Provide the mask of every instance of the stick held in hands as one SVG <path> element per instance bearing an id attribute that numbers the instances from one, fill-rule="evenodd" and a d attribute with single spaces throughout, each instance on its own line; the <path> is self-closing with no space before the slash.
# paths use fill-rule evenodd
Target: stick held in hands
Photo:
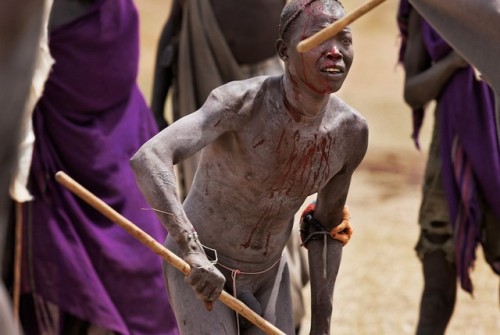
<path id="1" fill-rule="evenodd" d="M 347 26 L 386 0 L 368 0 L 368 1 L 356 9 L 339 20 L 335 22 L 311 36 L 298 43 L 297 48 L 298 52 L 306 52 L 317 46 L 326 40 L 330 38 L 339 32 Z"/>
<path id="2" fill-rule="evenodd" d="M 93 194 L 65 173 L 60 171 L 55 174 L 55 180 L 64 186 L 91 206 L 113 222 L 119 225 L 130 234 L 163 258 L 163 259 L 186 275 L 190 272 L 191 268 L 185 261 L 166 248 L 149 235 Z M 283 332 L 257 314 L 240 301 L 226 292 L 222 291 L 219 300 L 234 311 L 243 316 L 267 334 L 275 335 L 285 335 Z"/>

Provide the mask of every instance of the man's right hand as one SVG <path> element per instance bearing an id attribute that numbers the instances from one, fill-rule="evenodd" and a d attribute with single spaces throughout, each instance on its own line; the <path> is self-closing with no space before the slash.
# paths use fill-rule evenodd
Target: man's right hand
<path id="1" fill-rule="evenodd" d="M 223 289 L 225 282 L 225 278 L 215 266 L 209 261 L 204 253 L 196 252 L 189 252 L 183 259 L 190 265 L 191 269 L 190 273 L 185 278 L 185 282 L 192 287 L 199 299 L 205 302 L 205 306 L 209 311 L 212 310 L 213 302 L 217 300 Z"/>

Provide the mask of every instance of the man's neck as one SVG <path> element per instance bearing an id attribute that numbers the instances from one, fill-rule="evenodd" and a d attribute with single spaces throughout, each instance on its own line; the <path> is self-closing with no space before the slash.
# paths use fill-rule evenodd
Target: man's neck
<path id="1" fill-rule="evenodd" d="M 321 117 L 325 112 L 329 99 L 329 95 L 325 94 L 319 94 L 315 93 L 309 88 L 294 81 L 290 78 L 288 73 L 285 73 L 282 78 L 282 84 L 283 102 L 285 107 L 296 121 L 303 119 L 307 120 L 310 119 L 315 119 Z"/>

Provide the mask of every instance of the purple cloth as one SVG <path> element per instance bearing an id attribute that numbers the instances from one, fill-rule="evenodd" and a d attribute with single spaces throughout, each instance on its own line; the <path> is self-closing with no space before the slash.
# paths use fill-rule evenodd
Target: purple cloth
<path id="1" fill-rule="evenodd" d="M 142 210 L 149 207 L 136 184 L 129 160 L 140 146 L 157 132 L 152 116 L 136 83 L 138 64 L 138 15 L 132 0 L 97 0 L 88 13 L 57 29 L 50 36 L 50 50 L 56 62 L 33 117 L 36 140 L 30 179 L 30 188 L 36 198 L 25 211 L 26 227 L 23 278 L 23 290 L 34 292 L 68 312 L 82 319 L 122 334 L 178 334 L 174 316 L 168 301 L 163 277 L 161 259 L 144 245 L 58 184 L 54 179 L 55 172 L 62 170 L 158 241 L 165 240 L 166 233 L 153 211 Z"/>
<path id="2" fill-rule="evenodd" d="M 500 149 L 498 144 L 494 110 L 494 94 L 485 82 L 475 80 L 474 70 L 470 67 L 458 71 L 451 77 L 439 97 L 440 137 L 440 148 L 442 167 L 443 183 L 450 212 L 450 217 L 453 227 L 458 270 L 462 288 L 471 293 L 473 289 L 469 274 L 475 258 L 475 250 L 480 240 L 481 207 L 477 194 L 481 196 L 496 217 L 500 219 Z M 437 61 L 449 53 L 451 48 L 426 21 L 422 20 L 421 33 L 428 52 L 433 61 Z M 402 36 L 402 45 L 399 56 L 401 61 L 405 50 L 405 39 L 407 32 L 405 25 L 412 6 L 405 0 L 401 0 L 398 15 L 398 22 Z M 463 174 L 455 174 L 458 163 L 452 158 L 453 148 L 458 143 L 461 147 L 462 168 L 470 166 L 473 179 L 469 184 L 463 185 Z M 414 112 L 414 134 L 418 134 L 423 114 L 423 110 Z M 498 265 L 490 264 L 498 274 Z M 467 194 L 467 199 L 462 195 Z"/>

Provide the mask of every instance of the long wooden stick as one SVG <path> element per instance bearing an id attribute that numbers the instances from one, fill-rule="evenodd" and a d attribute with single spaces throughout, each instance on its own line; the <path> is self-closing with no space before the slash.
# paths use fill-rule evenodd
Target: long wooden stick
<path id="1" fill-rule="evenodd" d="M 303 53 L 308 51 L 330 38 L 339 32 L 343 29 L 348 25 L 356 20 L 380 4 L 386 0 L 368 0 L 367 2 L 357 8 L 347 15 L 311 36 L 298 43 L 297 48 L 298 51 Z"/>
<path id="2" fill-rule="evenodd" d="M 153 238 L 130 221 L 124 217 L 73 179 L 60 170 L 55 176 L 56 180 L 113 222 L 119 225 L 130 234 L 148 247 L 154 252 L 159 255 L 166 261 L 186 275 L 190 272 L 191 268 L 185 261 L 173 253 Z M 219 300 L 234 311 L 243 316 L 267 334 L 275 335 L 285 335 L 283 332 L 257 314 L 240 301 L 226 292 L 222 291 Z"/>
<path id="3" fill-rule="evenodd" d="M 14 263 L 13 304 L 13 315 L 17 325 L 19 325 L 19 309 L 20 305 L 21 277 L 21 268 L 22 250 L 23 238 L 22 240 L 23 232 L 22 234 L 23 227 L 22 208 L 23 204 L 16 201 L 15 204 L 15 246 Z"/>

